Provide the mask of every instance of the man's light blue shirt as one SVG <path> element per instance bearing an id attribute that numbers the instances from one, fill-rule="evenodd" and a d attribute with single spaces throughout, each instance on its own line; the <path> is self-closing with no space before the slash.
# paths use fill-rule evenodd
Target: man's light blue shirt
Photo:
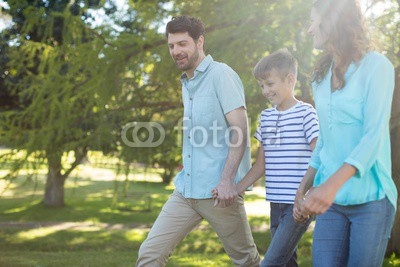
<path id="1" fill-rule="evenodd" d="M 320 132 L 316 147 L 311 158 L 310 166 L 318 170 L 314 182 L 314 187 L 322 184 L 346 162 L 357 169 L 357 173 L 341 187 L 337 194 L 334 203 L 341 205 L 355 205 L 377 200 L 387 197 L 394 207 L 397 208 L 397 191 L 391 175 L 391 155 L 389 122 L 391 111 L 391 106 L 394 88 L 394 68 L 387 58 L 377 52 L 370 52 L 357 64 L 351 64 L 345 75 L 345 88 L 331 92 L 330 82 L 332 74 L 331 69 L 320 84 L 313 84 L 314 99 L 320 125 Z"/>
<path id="2" fill-rule="evenodd" d="M 211 191 L 218 185 L 228 154 L 230 141 L 229 137 L 230 131 L 225 115 L 231 111 L 241 107 L 245 107 L 245 99 L 243 86 L 238 74 L 225 64 L 214 61 L 212 57 L 208 54 L 199 65 L 194 72 L 194 76 L 190 80 L 184 73 L 181 78 L 182 86 L 182 95 L 184 107 L 183 128 L 183 149 L 182 153 L 183 163 L 183 168 L 174 179 L 174 183 L 177 191 L 187 198 L 204 199 L 213 197 Z M 247 145 L 246 150 L 235 178 L 235 184 L 247 173 L 251 166 L 250 158 L 249 145 Z"/>

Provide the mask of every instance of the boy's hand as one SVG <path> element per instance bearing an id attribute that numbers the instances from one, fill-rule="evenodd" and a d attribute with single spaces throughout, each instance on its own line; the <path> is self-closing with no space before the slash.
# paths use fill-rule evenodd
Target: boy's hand
<path id="1" fill-rule="evenodd" d="M 308 215 L 303 215 L 303 213 L 296 207 L 294 207 L 293 212 L 293 216 L 296 223 L 302 223 L 309 219 L 311 217 Z"/>
<path id="2" fill-rule="evenodd" d="M 218 205 L 219 202 L 218 197 L 218 192 L 217 188 L 214 188 L 212 191 L 212 197 L 214 200 L 214 207 Z"/>
<path id="3" fill-rule="evenodd" d="M 306 214 L 303 208 L 304 197 L 303 197 L 301 193 L 298 192 L 296 195 L 294 203 L 293 212 L 293 217 L 296 223 L 302 223 L 309 219 L 309 214 Z"/>

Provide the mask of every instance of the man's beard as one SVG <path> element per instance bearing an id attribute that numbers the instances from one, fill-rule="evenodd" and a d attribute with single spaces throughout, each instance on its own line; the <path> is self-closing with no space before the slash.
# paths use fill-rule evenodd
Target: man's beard
<path id="1" fill-rule="evenodd" d="M 191 57 L 187 57 L 187 63 L 182 65 L 179 64 L 177 59 L 175 59 L 176 66 L 182 71 L 186 71 L 190 69 L 194 68 L 198 60 L 199 56 L 199 53 L 196 49 L 194 53 Z"/>

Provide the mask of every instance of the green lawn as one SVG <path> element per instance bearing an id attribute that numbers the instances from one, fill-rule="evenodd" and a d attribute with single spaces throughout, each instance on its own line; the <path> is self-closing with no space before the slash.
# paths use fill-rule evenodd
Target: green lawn
<path id="1" fill-rule="evenodd" d="M 0 195 L 0 266 L 35 266 L 39 267 L 62 266 L 134 266 L 138 249 L 166 199 L 172 191 L 174 187 L 162 185 L 156 173 L 137 173 L 129 176 L 129 182 L 125 182 L 125 177 L 116 177 L 111 170 L 94 168 L 87 166 L 81 168 L 67 180 L 65 195 L 67 207 L 60 209 L 49 209 L 41 206 L 44 184 L 43 176 L 28 179 L 22 176 L 8 184 L 0 180 L 0 193 L 5 186 L 9 188 Z M 215 234 L 205 221 L 183 241 L 175 250 L 167 266 L 232 266 Z M 248 215 L 255 239 L 261 256 L 265 251 L 269 242 L 268 219 L 265 215 L 258 216 L 253 212 Z M 299 248 L 300 266 L 311 266 L 311 252 L 312 232 L 308 231 L 302 239 Z M 260 210 L 265 209 L 266 204 L 262 195 L 252 192 L 246 198 L 246 203 L 258 205 Z M 385 266 L 400 266 L 400 258 L 385 259 Z"/>

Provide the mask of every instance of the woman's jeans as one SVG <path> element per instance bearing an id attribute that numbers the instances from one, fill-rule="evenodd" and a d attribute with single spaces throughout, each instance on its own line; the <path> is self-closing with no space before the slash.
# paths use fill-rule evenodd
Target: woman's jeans
<path id="1" fill-rule="evenodd" d="M 303 223 L 296 223 L 293 218 L 293 204 L 275 203 L 270 202 L 271 209 L 270 214 L 271 236 L 272 238 L 267 251 L 261 264 L 262 267 L 269 267 L 286 266 L 288 267 L 297 266 L 297 256 L 296 254 L 297 246 L 302 236 L 307 229 L 312 220 L 312 218 Z"/>
<path id="2" fill-rule="evenodd" d="M 348 266 L 377 267 L 382 266 L 384 256 L 394 220 L 395 210 L 387 198 L 358 205 L 344 206 L 333 204 L 326 213 L 317 216 L 312 249 L 313 253 L 313 266 L 320 267 Z"/>

